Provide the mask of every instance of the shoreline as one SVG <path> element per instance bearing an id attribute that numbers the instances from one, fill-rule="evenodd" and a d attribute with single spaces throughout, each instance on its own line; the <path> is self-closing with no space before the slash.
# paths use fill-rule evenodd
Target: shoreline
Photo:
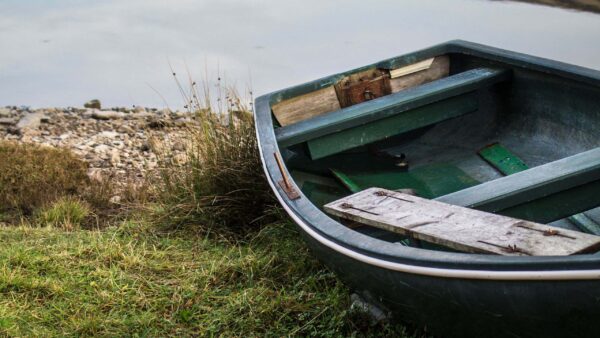
<path id="1" fill-rule="evenodd" d="M 67 148 L 89 164 L 88 174 L 91 178 L 99 180 L 106 178 L 116 179 L 120 182 L 144 180 L 149 172 L 158 167 L 159 156 L 169 156 L 169 160 L 182 163 L 186 160 L 184 130 L 194 124 L 193 114 L 186 111 L 172 111 L 168 109 L 144 108 L 146 107 L 104 109 L 71 107 L 63 108 L 57 107 L 32 109 L 25 106 L 0 106 L 0 141 L 12 141 L 22 143 L 30 143 L 45 146 Z"/>

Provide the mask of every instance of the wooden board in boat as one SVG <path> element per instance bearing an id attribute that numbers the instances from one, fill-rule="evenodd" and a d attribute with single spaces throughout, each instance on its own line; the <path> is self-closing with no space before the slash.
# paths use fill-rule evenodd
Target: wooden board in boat
<path id="1" fill-rule="evenodd" d="M 595 251 L 600 248 L 600 236 L 589 235 L 580 232 L 556 228 L 541 224 L 439 202 L 380 188 L 371 188 L 325 205 L 325 210 L 333 215 L 415 238 L 465 252 L 526 256 L 562 256 Z"/>
<path id="2" fill-rule="evenodd" d="M 438 56 L 437 58 L 422 61 L 408 66 L 390 70 L 390 84 L 391 92 L 394 93 L 402 90 L 420 85 L 449 76 L 449 60 L 448 56 Z"/>
<path id="3" fill-rule="evenodd" d="M 272 110 L 274 115 L 281 126 L 286 126 L 309 118 L 340 109 L 340 105 L 337 96 L 336 92 L 333 86 L 329 86 L 324 88 L 277 103 L 272 106 Z"/>

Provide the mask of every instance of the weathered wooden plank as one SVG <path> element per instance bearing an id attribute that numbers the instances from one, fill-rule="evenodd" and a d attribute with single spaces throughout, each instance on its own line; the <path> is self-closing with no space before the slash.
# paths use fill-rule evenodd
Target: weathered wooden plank
<path id="1" fill-rule="evenodd" d="M 337 132 L 389 117 L 436 102 L 473 91 L 507 79 L 510 75 L 510 71 L 487 68 L 480 68 L 471 70 L 419 86 L 408 89 L 376 99 L 304 120 L 275 130 L 278 143 L 282 147 L 286 147 Z"/>
<path id="2" fill-rule="evenodd" d="M 280 125 L 285 126 L 313 117 L 329 112 L 339 110 L 340 108 L 336 92 L 333 86 L 329 86 L 313 92 L 302 95 L 277 103 L 272 106 L 273 113 Z"/>
<path id="3" fill-rule="evenodd" d="M 439 56 L 435 58 L 422 61 L 415 64 L 403 67 L 398 69 L 390 70 L 390 86 L 392 94 L 403 90 L 446 77 L 449 75 L 449 60 L 448 56 Z"/>
<path id="4" fill-rule="evenodd" d="M 439 202 L 380 188 L 371 188 L 325 205 L 325 210 L 332 215 L 391 231 L 417 239 L 466 252 L 506 255 L 551 256 L 569 255 L 600 250 L 600 237 L 564 229 L 558 229 L 545 225 Z"/>
<path id="5" fill-rule="evenodd" d="M 391 94 L 391 90 L 389 84 L 389 73 L 385 70 L 374 68 L 351 74 L 340 80 L 334 85 L 337 95 L 341 107 L 346 107 L 374 99 L 380 97 Z"/>

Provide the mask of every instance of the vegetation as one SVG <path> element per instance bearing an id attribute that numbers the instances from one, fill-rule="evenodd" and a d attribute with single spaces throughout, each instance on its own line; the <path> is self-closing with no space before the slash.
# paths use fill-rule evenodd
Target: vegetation
<path id="1" fill-rule="evenodd" d="M 360 310 L 351 310 L 349 292 L 336 277 L 311 256 L 291 224 L 281 216 L 263 176 L 251 116 L 242 109 L 231 109 L 233 113 L 217 114 L 208 109 L 197 109 L 201 127 L 190 130 L 187 163 L 175 162 L 165 153 L 163 157 L 161 178 L 149 186 L 126 188 L 124 202 L 116 210 L 109 200 L 116 188 L 110 181 L 87 185 L 86 165 L 67 151 L 26 145 L 0 143 L 0 252 L 0 335 L 9 336 L 310 336 L 407 336 L 405 327 L 389 324 L 372 324 Z M 115 213 L 99 227 L 98 216 Z"/>
<path id="2" fill-rule="evenodd" d="M 34 145 L 9 142 L 0 142 L 0 192 L 0 213 L 13 213 L 25 215 L 31 215 L 34 209 L 50 204 L 63 196 L 72 196 L 82 193 L 82 189 L 87 186 L 88 179 L 87 174 L 87 164 L 73 155 L 70 151 Z"/>
<path id="3" fill-rule="evenodd" d="M 67 230 L 79 229 L 86 218 L 90 216 L 90 209 L 87 203 L 73 197 L 62 197 L 49 206 L 41 209 L 37 213 L 37 224 L 45 226 L 60 228 Z"/>
<path id="4" fill-rule="evenodd" d="M 158 196 L 164 211 L 162 219 L 173 225 L 202 224 L 206 227 L 216 227 L 221 230 L 239 234 L 248 232 L 255 225 L 270 220 L 275 201 L 264 176 L 254 129 L 254 122 L 251 113 L 239 110 L 234 113 L 214 113 L 209 110 L 198 110 L 199 127 L 190 129 L 187 156 L 187 162 L 179 165 L 173 165 L 163 160 L 162 185 L 160 190 L 164 193 Z"/>
<path id="5" fill-rule="evenodd" d="M 183 232 L 161 233 L 140 222 L 131 221 L 103 230 L 66 232 L 56 228 L 7 227 L 0 230 L 0 242 L 7 244 L 0 247 L 0 336 L 72 336 L 89 335 L 112 336 L 182 336 L 203 335 L 244 336 L 334 336 L 404 334 L 403 328 L 379 325 L 370 326 L 360 313 L 349 311 L 348 291 L 335 277 L 310 256 L 292 228 L 284 224 L 270 225 L 246 241 L 233 242 Z"/>

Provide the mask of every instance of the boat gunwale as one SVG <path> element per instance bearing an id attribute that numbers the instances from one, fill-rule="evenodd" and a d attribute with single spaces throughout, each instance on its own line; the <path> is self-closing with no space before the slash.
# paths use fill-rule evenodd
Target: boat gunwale
<path id="1" fill-rule="evenodd" d="M 469 55 L 566 78 L 598 86 L 600 85 L 600 71 L 460 40 L 454 40 L 408 54 L 403 55 L 342 73 L 336 74 L 258 97 L 255 103 L 255 113 L 257 133 L 263 166 L 268 180 L 278 199 L 286 211 L 307 235 L 333 250 L 357 260 L 373 265 L 392 270 L 421 275 L 452 278 L 507 280 L 549 280 L 600 279 L 600 256 L 593 255 L 516 257 L 444 252 L 402 246 L 373 238 L 350 229 L 332 219 L 314 205 L 300 192 L 302 198 L 291 201 L 275 183 L 281 175 L 273 157 L 267 154 L 280 152 L 275 136 L 271 111 L 271 105 L 282 100 L 330 85 L 347 74 L 374 67 L 386 67 L 399 66 L 437 55 L 453 53 Z M 299 190 L 294 181 L 293 186 Z"/>

